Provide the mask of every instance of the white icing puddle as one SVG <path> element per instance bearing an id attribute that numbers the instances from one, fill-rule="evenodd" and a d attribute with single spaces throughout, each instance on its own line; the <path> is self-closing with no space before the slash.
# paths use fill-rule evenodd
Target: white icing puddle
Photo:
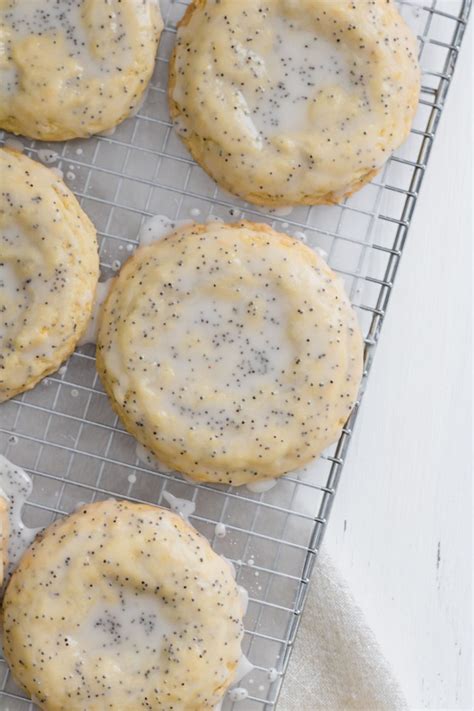
<path id="1" fill-rule="evenodd" d="M 164 215 L 155 215 L 144 223 L 141 228 L 138 235 L 138 241 L 141 246 L 147 245 L 153 242 L 161 239 L 173 231 L 182 227 L 194 224 L 194 221 L 189 219 L 177 220 L 172 220 Z"/>
<path id="2" fill-rule="evenodd" d="M 254 493 L 262 493 L 268 491 L 274 487 L 277 483 L 278 479 L 262 479 L 250 482 L 245 485 L 248 490 Z"/>
<path id="3" fill-rule="evenodd" d="M 41 529 L 34 529 L 26 527 L 22 520 L 22 509 L 32 491 L 32 480 L 24 470 L 15 465 L 2 455 L 0 455 L 0 495 L 8 505 L 8 531 L 1 530 L 2 543 L 8 535 L 8 570 L 12 571 L 25 551 L 32 542 L 36 535 Z"/>
<path id="4" fill-rule="evenodd" d="M 168 503 L 172 511 L 180 515 L 184 520 L 188 520 L 189 516 L 193 514 L 195 510 L 195 503 L 186 499 L 182 499 L 171 494 L 170 492 L 164 491 L 162 494 L 163 499 Z"/>
<path id="5" fill-rule="evenodd" d="M 95 300 L 92 311 L 91 317 L 89 321 L 85 332 L 78 343 L 79 346 L 96 343 L 100 310 L 107 296 L 113 277 L 103 282 L 99 282 L 97 286 Z"/>

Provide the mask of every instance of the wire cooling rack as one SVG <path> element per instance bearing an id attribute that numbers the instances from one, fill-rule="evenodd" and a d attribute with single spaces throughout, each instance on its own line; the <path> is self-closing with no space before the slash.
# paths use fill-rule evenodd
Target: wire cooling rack
<path id="1" fill-rule="evenodd" d="M 215 549 L 235 562 L 238 582 L 248 588 L 250 600 L 243 649 L 256 668 L 242 683 L 250 693 L 246 700 L 238 703 L 238 711 L 274 709 L 295 638 L 318 548 L 321 542 L 350 441 L 361 398 L 336 444 L 303 474 L 284 476 L 272 490 L 258 494 L 242 488 L 196 485 L 170 473 L 159 472 L 137 458 L 135 443 L 114 415 L 96 374 L 93 346 L 85 346 L 77 350 L 65 365 L 33 390 L 0 406 L 0 451 L 31 474 L 35 485 L 24 515 L 28 524 L 42 527 L 85 502 L 112 497 L 166 504 L 162 496 L 164 490 L 196 502 L 192 524 L 210 539 Z M 298 208 L 285 217 L 245 204 L 219 189 L 189 157 L 170 125 L 166 102 L 167 62 L 174 40 L 175 26 L 187 2 L 161 2 L 166 27 L 160 42 L 157 65 L 147 98 L 137 116 L 124 122 L 113 135 L 54 144 L 23 141 L 27 153 L 35 157 L 40 148 L 58 152 L 57 166 L 98 228 L 103 279 L 111 275 L 133 250 L 139 228 L 146 217 L 160 213 L 172 218 L 188 218 L 199 210 L 201 220 L 212 214 L 228 221 L 240 217 L 265 222 L 291 234 L 304 232 L 308 243 L 325 251 L 331 267 L 341 275 L 360 318 L 366 345 L 363 393 L 421 184 L 458 55 L 470 8 L 470 0 L 429 0 L 425 3 L 400 1 L 401 11 L 418 35 L 423 76 L 420 106 L 410 136 L 372 183 L 339 206 Z M 0 709 L 14 711 L 35 708 L 10 677 L 6 663 L 0 659 Z M 228 534 L 222 539 L 215 536 L 215 525 L 223 521 Z M 226 699 L 223 709 L 231 709 L 232 703 Z"/>

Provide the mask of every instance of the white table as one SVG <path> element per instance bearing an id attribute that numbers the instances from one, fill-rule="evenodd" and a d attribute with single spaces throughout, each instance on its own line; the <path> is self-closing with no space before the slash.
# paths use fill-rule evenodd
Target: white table
<path id="1" fill-rule="evenodd" d="M 471 685 L 471 577 L 472 555 L 470 387 L 471 360 L 470 343 L 472 202 L 472 166 L 468 149 L 473 121 L 470 96 L 472 67 L 472 26 L 466 37 L 413 222 L 361 412 L 325 540 L 326 547 L 349 582 L 401 684 L 411 708 L 462 709 L 472 708 Z"/>

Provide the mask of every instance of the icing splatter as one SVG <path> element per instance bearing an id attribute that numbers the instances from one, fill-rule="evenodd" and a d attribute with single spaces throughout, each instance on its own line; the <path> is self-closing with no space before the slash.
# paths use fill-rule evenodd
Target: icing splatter
<path id="1" fill-rule="evenodd" d="M 195 510 L 195 503 L 186 499 L 176 497 L 167 491 L 163 491 L 162 496 L 169 505 L 172 511 L 179 514 L 183 519 L 188 520 L 189 516 L 193 514 Z"/>

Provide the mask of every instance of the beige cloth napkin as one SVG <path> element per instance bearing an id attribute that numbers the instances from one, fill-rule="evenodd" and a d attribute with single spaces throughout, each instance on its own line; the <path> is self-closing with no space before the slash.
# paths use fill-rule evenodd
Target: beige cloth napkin
<path id="1" fill-rule="evenodd" d="M 373 634 L 347 586 L 330 559 L 323 552 L 319 555 L 300 627 L 278 706 L 279 711 L 311 711 L 319 709 L 326 711 L 402 711 L 408 708 L 402 693 L 387 663 Z"/>

